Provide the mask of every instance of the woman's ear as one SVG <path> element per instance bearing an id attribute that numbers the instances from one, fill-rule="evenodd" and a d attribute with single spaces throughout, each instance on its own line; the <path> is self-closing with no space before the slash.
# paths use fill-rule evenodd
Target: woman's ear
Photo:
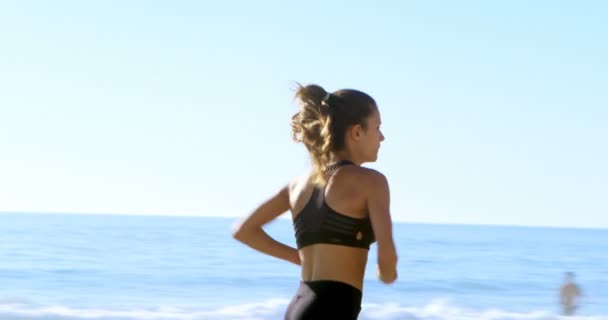
<path id="1" fill-rule="evenodd" d="M 352 139 L 356 141 L 358 141 L 361 137 L 363 132 L 363 128 L 360 124 L 356 124 L 352 126 L 349 131 Z"/>

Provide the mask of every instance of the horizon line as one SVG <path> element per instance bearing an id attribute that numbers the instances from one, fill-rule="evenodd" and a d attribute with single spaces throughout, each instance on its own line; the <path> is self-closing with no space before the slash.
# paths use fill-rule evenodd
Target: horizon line
<path id="1" fill-rule="evenodd" d="M 45 215 L 67 215 L 90 216 L 113 216 L 136 217 L 164 217 L 187 218 L 214 218 L 235 219 L 244 218 L 244 216 L 234 215 L 215 215 L 193 214 L 178 214 L 130 213 L 110 213 L 88 212 L 63 212 L 47 211 L 43 212 L 39 211 L 0 211 L 0 215 L 16 214 Z M 519 224 L 481 223 L 459 222 L 445 222 L 423 221 L 416 221 L 400 219 L 393 219 L 393 223 L 398 224 L 438 225 L 449 226 L 468 226 L 491 227 L 504 227 L 527 228 L 540 228 L 563 229 L 574 229 L 597 230 L 608 230 L 608 227 L 588 226 L 573 226 L 551 225 L 529 225 Z M 292 218 L 283 214 L 276 219 L 283 220 L 290 220 Z"/>

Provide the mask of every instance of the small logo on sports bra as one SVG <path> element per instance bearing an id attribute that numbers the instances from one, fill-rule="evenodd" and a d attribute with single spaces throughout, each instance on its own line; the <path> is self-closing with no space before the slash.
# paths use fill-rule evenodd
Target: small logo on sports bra
<path id="1" fill-rule="evenodd" d="M 362 240 L 363 238 L 363 234 L 360 230 L 356 235 L 356 239 L 358 240 Z"/>

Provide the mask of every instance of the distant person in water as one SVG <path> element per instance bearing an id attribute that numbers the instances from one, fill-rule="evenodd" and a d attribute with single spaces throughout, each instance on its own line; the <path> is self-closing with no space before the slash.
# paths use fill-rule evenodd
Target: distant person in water
<path id="1" fill-rule="evenodd" d="M 363 283 L 370 244 L 377 242 L 377 275 L 382 282 L 389 284 L 396 280 L 397 253 L 392 234 L 392 224 L 389 201 L 389 187 L 386 177 L 378 171 L 363 167 L 363 163 L 376 161 L 380 145 L 385 138 L 380 130 L 381 119 L 378 107 L 372 97 L 358 90 L 344 89 L 331 93 L 317 85 L 298 86 L 296 94 L 301 109 L 290 119 L 294 141 L 303 143 L 309 152 L 313 166 L 309 173 L 295 178 L 259 206 L 234 229 L 233 237 L 256 250 L 301 266 L 301 277 L 300 286 L 286 310 L 285 319 L 292 320 L 315 319 L 357 319 L 361 309 Z M 263 230 L 263 226 L 286 211 L 291 211 L 297 249 L 276 241 Z"/>
<path id="2" fill-rule="evenodd" d="M 562 307 L 562 313 L 565 315 L 573 315 L 576 310 L 579 306 L 579 299 L 581 295 L 581 290 L 579 286 L 574 282 L 574 273 L 568 271 L 565 275 L 564 283 L 560 289 L 560 303 Z"/>

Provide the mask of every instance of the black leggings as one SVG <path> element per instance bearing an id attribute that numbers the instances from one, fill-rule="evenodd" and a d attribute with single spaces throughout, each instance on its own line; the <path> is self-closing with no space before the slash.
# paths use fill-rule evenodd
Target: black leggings
<path id="1" fill-rule="evenodd" d="M 342 282 L 329 280 L 318 280 L 301 282 L 297 292 L 288 306 L 284 320 L 330 319 L 341 320 L 356 320 L 361 309 L 362 294 L 360 290 L 348 284 Z"/>

